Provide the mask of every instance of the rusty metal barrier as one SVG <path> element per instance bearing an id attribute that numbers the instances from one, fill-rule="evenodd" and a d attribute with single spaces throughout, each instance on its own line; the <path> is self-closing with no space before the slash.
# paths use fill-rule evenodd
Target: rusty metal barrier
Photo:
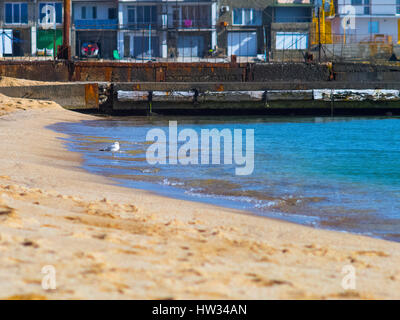
<path id="1" fill-rule="evenodd" d="M 234 61 L 230 63 L 183 63 L 151 62 L 146 64 L 122 62 L 99 62 L 54 60 L 56 61 L 0 61 L 0 76 L 5 76 L 45 81 L 74 81 L 97 82 L 231 82 L 276 81 L 326 81 L 330 79 L 331 71 L 327 64 L 309 63 L 267 63 L 238 63 Z"/>

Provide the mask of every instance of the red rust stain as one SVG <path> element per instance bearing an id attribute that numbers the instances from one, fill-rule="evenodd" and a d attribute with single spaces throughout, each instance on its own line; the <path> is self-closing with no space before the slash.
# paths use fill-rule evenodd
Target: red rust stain
<path id="1" fill-rule="evenodd" d="M 98 108 L 99 106 L 98 85 L 97 83 L 94 83 L 90 84 L 85 84 L 85 98 L 86 108 Z"/>
<path id="2" fill-rule="evenodd" d="M 165 80 L 165 76 L 164 69 L 161 67 L 160 67 L 156 69 L 156 82 L 164 82 Z"/>
<path id="3" fill-rule="evenodd" d="M 104 71 L 105 71 L 105 80 L 107 81 L 111 81 L 112 77 L 112 67 L 106 67 Z"/>
<path id="4" fill-rule="evenodd" d="M 220 92 L 224 91 L 224 87 L 223 84 L 220 84 L 217 88 L 216 90 L 219 92 Z"/>

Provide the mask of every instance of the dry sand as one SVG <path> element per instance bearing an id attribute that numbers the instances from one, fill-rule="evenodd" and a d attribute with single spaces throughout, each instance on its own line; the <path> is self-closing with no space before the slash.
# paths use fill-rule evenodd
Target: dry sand
<path id="1" fill-rule="evenodd" d="M 65 84 L 65 82 L 49 82 L 32 80 L 15 78 L 10 77 L 0 76 L 0 87 L 19 86 L 30 86 L 47 85 L 52 84 L 50 85 L 59 84 Z"/>
<path id="2" fill-rule="evenodd" d="M 208 205 L 166 198 L 143 191 L 116 186 L 108 179 L 90 174 L 80 169 L 81 155 L 67 151 L 60 139 L 64 136 L 44 127 L 60 121 L 77 121 L 91 117 L 65 110 L 53 103 L 34 101 L 35 109 L 29 111 L 32 101 L 0 97 L 0 111 L 11 114 L 0 116 L 0 298 L 7 299 L 35 298 L 40 299 L 192 299 L 335 299 L 339 298 L 362 299 L 400 298 L 400 244 L 349 234 L 319 230 L 276 220 L 258 217 Z M 57 286 L 55 290 L 42 290 L 42 268 L 45 264 L 55 266 Z M 352 264 L 356 271 L 356 290 L 344 290 L 341 285 L 343 276 L 342 267 Z"/>
<path id="3" fill-rule="evenodd" d="M 0 94 L 0 116 L 16 111 L 23 110 L 44 109 L 57 107 L 58 105 L 52 101 L 44 101 L 29 99 L 17 98 L 13 98 Z"/>

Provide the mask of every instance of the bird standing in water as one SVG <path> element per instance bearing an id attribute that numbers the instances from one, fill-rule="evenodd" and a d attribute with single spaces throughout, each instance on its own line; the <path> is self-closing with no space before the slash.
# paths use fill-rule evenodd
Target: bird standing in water
<path id="1" fill-rule="evenodd" d="M 100 149 L 100 151 L 106 151 L 111 152 L 114 157 L 114 153 L 118 152 L 120 150 L 120 146 L 118 141 L 116 142 L 115 142 L 111 145 L 103 149 Z"/>

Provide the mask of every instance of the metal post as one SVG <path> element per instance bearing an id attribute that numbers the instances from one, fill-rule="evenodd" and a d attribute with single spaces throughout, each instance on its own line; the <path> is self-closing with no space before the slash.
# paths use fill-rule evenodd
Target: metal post
<path id="1" fill-rule="evenodd" d="M 321 62 L 321 34 L 320 17 L 320 7 L 318 7 L 318 39 L 319 55 L 319 62 Z"/>
<path id="2" fill-rule="evenodd" d="M 70 38 L 71 18 L 71 0 L 64 0 L 64 19 L 63 38 L 63 44 L 64 48 L 69 48 L 70 44 Z"/>
<path id="3" fill-rule="evenodd" d="M 53 36 L 53 60 L 57 59 L 56 58 L 56 29 L 57 31 L 56 26 L 56 10 L 54 5 L 53 16 L 53 33 L 54 31 Z"/>
<path id="4" fill-rule="evenodd" d="M 5 31 L 3 28 L 2 33 L 2 56 L 4 59 L 5 49 L 5 41 L 4 39 Z"/>
<path id="5" fill-rule="evenodd" d="M 56 29 L 54 29 L 53 32 L 53 60 L 57 59 L 56 58 Z"/>
<path id="6" fill-rule="evenodd" d="M 266 29 L 265 31 L 266 26 L 263 26 L 263 30 L 264 42 L 264 57 L 266 63 L 267 61 L 267 42 Z"/>
<path id="7" fill-rule="evenodd" d="M 152 59 L 151 46 L 152 45 L 151 42 L 151 31 L 152 33 L 151 28 L 151 22 L 149 25 L 149 57 L 150 61 Z"/>
<path id="8" fill-rule="evenodd" d="M 70 60 L 71 58 L 70 38 L 71 20 L 71 0 L 64 0 L 64 14 L 63 19 L 64 17 L 63 32 L 63 43 L 57 55 L 59 59 L 63 59 Z"/>

